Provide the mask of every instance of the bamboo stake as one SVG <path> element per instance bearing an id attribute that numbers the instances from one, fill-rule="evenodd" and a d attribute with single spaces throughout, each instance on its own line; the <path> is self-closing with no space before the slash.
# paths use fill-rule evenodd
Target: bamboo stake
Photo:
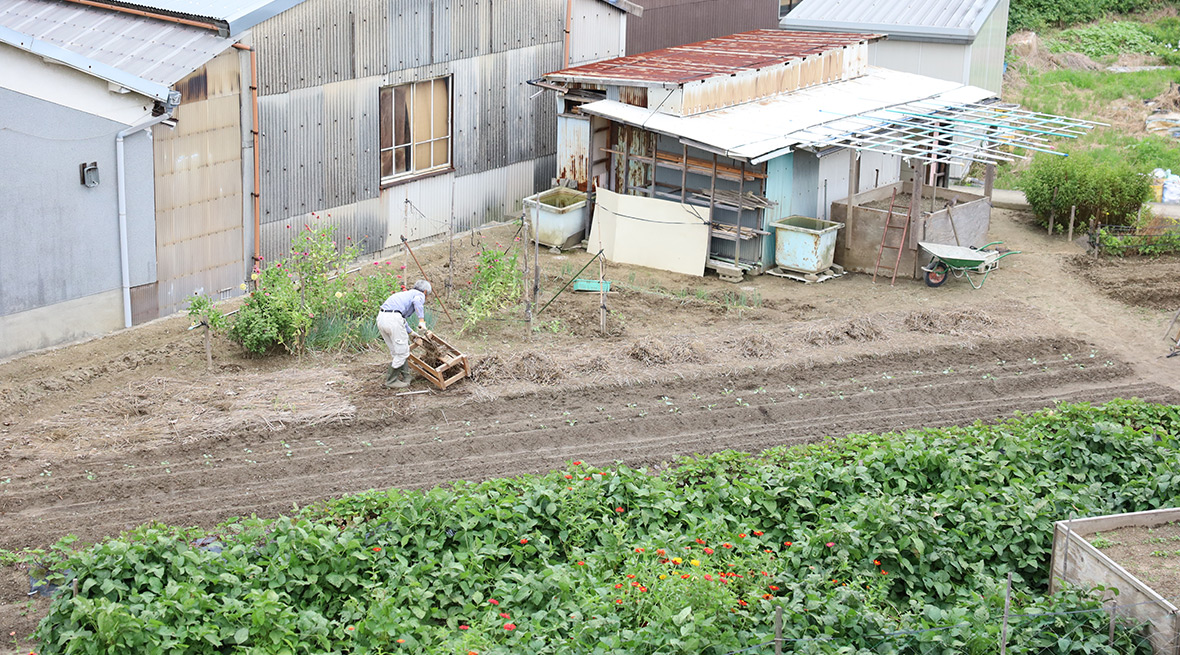
<path id="1" fill-rule="evenodd" d="M 1073 239 L 1074 229 L 1075 225 L 1076 206 L 1071 206 L 1070 221 L 1069 223 L 1067 240 L 1072 243 Z"/>
<path id="2" fill-rule="evenodd" d="M 534 256 L 533 265 L 534 281 L 532 295 L 534 307 L 540 293 L 539 284 L 540 265 L 539 260 L 539 222 L 540 202 L 538 201 L 534 213 L 533 229 L 534 245 Z M 533 323 L 536 312 L 534 311 L 530 313 L 530 335 L 534 327 Z"/>
<path id="3" fill-rule="evenodd" d="M 1006 651 L 1008 635 L 1008 628 L 1010 609 L 1012 586 L 1012 572 L 1007 573 L 1007 584 L 1004 609 L 1000 650 L 1001 655 L 1006 655 Z"/>
<path id="4" fill-rule="evenodd" d="M 607 333 L 607 317 L 606 294 L 604 282 L 604 265 L 605 257 L 600 249 L 598 256 L 599 261 L 600 303 L 600 331 L 604 337 Z"/>
<path id="5" fill-rule="evenodd" d="M 407 238 L 402 234 L 401 240 L 405 249 L 413 259 L 424 280 L 431 282 L 420 263 L 417 259 L 409 245 Z M 455 324 L 454 320 L 442 299 L 435 293 L 435 296 L 451 324 Z"/>

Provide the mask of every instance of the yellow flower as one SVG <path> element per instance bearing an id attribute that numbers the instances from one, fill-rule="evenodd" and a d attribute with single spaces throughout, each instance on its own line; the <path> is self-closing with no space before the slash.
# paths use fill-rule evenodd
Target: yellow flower
<path id="1" fill-rule="evenodd" d="M 674 564 L 680 565 L 683 561 L 682 558 L 676 557 L 671 560 Z"/>
<path id="2" fill-rule="evenodd" d="M 690 564 L 695 567 L 699 567 L 700 565 L 700 560 L 696 559 L 690 560 Z"/>
<path id="3" fill-rule="evenodd" d="M 667 579 L 667 575 L 665 574 L 661 574 L 657 577 L 662 580 Z"/>
<path id="4" fill-rule="evenodd" d="M 248 287 L 246 283 L 242 283 L 241 285 L 240 283 L 240 289 L 245 290 L 247 290 Z"/>
<path id="5" fill-rule="evenodd" d="M 335 293 L 335 297 L 338 298 L 342 298 L 344 294 L 342 292 L 338 291 Z"/>
<path id="6" fill-rule="evenodd" d="M 251 280 L 255 280 L 255 281 L 259 279 L 259 275 L 257 273 L 253 273 L 251 276 Z"/>

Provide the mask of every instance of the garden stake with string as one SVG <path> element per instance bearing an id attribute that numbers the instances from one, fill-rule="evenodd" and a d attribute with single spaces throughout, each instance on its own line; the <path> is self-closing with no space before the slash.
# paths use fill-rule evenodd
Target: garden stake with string
<path id="1" fill-rule="evenodd" d="M 413 259 L 424 280 L 429 281 L 429 279 L 420 263 L 417 259 L 409 245 L 408 241 L 405 235 L 401 235 L 401 241 L 406 250 Z M 456 322 L 450 314 L 444 302 L 437 295 L 435 296 L 448 318 L 452 325 Z"/>
<path id="2" fill-rule="evenodd" d="M 538 315 L 546 309 L 565 289 L 569 287 L 586 268 L 596 260 L 603 256 L 603 250 L 601 250 L 589 261 L 563 285 L 555 295 L 543 306 L 536 313 Z M 600 292 L 602 288 L 601 272 L 600 275 Z M 605 303 L 603 300 L 603 304 L 605 307 Z"/>

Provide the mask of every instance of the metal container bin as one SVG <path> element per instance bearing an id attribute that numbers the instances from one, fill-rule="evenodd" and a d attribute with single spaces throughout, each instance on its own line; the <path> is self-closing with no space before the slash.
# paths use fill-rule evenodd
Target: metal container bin
<path id="1" fill-rule="evenodd" d="M 585 228 L 586 194 L 578 190 L 564 187 L 557 187 L 523 199 L 527 220 L 531 222 L 537 220 L 538 243 L 557 248 L 568 248 L 580 241 Z"/>
<path id="2" fill-rule="evenodd" d="M 845 224 L 802 216 L 790 216 L 771 223 L 776 232 L 775 264 L 781 268 L 802 273 L 818 274 L 832 268 L 837 232 Z"/>

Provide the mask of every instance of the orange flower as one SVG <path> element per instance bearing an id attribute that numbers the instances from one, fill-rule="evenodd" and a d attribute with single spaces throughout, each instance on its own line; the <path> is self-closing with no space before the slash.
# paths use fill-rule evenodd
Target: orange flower
<path id="1" fill-rule="evenodd" d="M 738 536 L 739 539 L 743 539 L 746 538 L 747 535 L 744 533 L 739 533 Z"/>
<path id="2" fill-rule="evenodd" d="M 520 539 L 520 544 L 522 544 L 523 545 L 528 543 L 528 539 L 527 538 L 524 538 Z"/>
<path id="3" fill-rule="evenodd" d="M 765 533 L 762 531 L 753 531 L 752 535 L 753 534 L 755 536 L 761 536 Z"/>

